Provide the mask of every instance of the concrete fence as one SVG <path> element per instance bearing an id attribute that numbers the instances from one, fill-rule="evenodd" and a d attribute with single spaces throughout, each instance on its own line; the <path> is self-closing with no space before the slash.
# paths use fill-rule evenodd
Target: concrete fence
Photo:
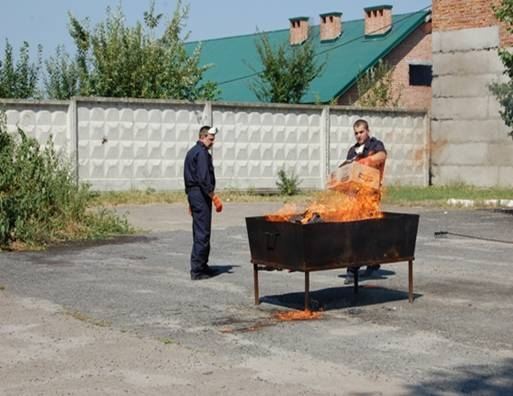
<path id="1" fill-rule="evenodd" d="M 200 102 L 194 103 L 177 101 L 77 97 L 69 101 L 0 100 L 0 108 L 6 112 L 8 130 L 14 132 L 18 127 L 44 144 L 52 134 L 56 147 L 72 160 L 76 167 L 78 180 L 90 182 L 95 190 L 123 190 L 153 188 L 159 190 L 183 190 L 183 160 L 188 149 L 195 143 L 200 125 L 216 125 L 220 130 L 213 152 L 219 189 L 276 189 L 277 172 L 282 168 L 299 176 L 302 188 L 323 189 L 327 174 L 343 160 L 350 145 L 354 143 L 352 124 L 358 117 L 369 120 L 372 135 L 384 141 L 389 154 L 385 171 L 385 184 L 394 184 L 427 186 L 429 170 L 429 118 L 425 111 L 373 110 L 334 106 L 285 105 L 214 102 Z"/>

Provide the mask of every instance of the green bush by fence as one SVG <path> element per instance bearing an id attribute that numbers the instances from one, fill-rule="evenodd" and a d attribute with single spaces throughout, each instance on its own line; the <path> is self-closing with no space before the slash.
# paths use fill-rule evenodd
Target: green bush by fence
<path id="1" fill-rule="evenodd" d="M 125 218 L 118 217 L 114 212 L 105 210 L 96 211 L 88 209 L 91 196 L 88 185 L 76 184 L 71 167 L 67 161 L 59 156 L 54 147 L 52 138 L 44 148 L 33 138 L 26 135 L 20 128 L 15 135 L 7 133 L 3 116 L 0 120 L 0 247 L 7 248 L 15 243 L 31 246 L 36 246 L 58 241 L 104 237 L 110 234 L 130 233 L 131 229 Z"/>

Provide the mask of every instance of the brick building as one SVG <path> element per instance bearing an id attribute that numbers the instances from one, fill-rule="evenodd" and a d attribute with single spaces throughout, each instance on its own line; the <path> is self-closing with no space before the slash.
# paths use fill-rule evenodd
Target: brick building
<path id="1" fill-rule="evenodd" d="M 427 12 L 424 22 L 411 32 L 408 35 L 399 45 L 392 49 L 390 53 L 382 58 L 389 65 L 393 67 L 392 79 L 392 97 L 398 99 L 398 107 L 413 109 L 420 109 L 418 108 L 430 109 L 432 96 L 431 84 L 432 64 L 432 43 L 431 34 L 432 28 L 431 15 Z M 349 90 L 338 99 L 337 103 L 345 105 L 350 105 L 357 104 L 358 100 L 357 86 L 353 85 Z M 366 26 L 366 31 L 374 31 L 376 26 Z"/>
<path id="2" fill-rule="evenodd" d="M 310 18 L 301 16 L 290 19 L 289 29 L 266 32 L 270 43 L 278 45 L 288 41 L 291 46 L 300 45 L 308 39 L 312 40 L 318 62 L 326 61 L 326 65 L 322 74 L 313 81 L 308 91 L 302 99 L 302 103 L 324 103 L 357 104 L 358 98 L 356 83 L 358 76 L 383 59 L 395 68 L 392 77 L 393 96 L 399 98 L 398 103 L 400 107 L 420 109 L 431 107 L 431 10 L 422 10 L 408 14 L 394 15 L 392 6 L 384 5 L 362 9 L 363 19 L 345 22 L 341 12 L 331 12 L 319 14 L 319 25 L 310 25 Z M 229 101 L 258 102 L 250 87 L 254 71 L 262 68 L 255 46 L 258 34 L 247 35 L 221 38 L 202 42 L 202 64 L 214 65 L 204 75 L 205 79 L 218 82 L 221 90 L 220 99 Z M 192 48 L 197 44 L 189 43 Z"/>
<path id="3" fill-rule="evenodd" d="M 513 142 L 507 135 L 508 129 L 500 117 L 499 112 L 500 108 L 494 96 L 490 93 L 489 84 L 503 79 L 503 66 L 497 54 L 498 47 L 510 47 L 513 43 L 513 38 L 496 20 L 491 6 L 497 0 L 434 0 L 432 9 L 433 27 L 433 65 L 432 134 L 432 183 L 438 185 L 459 182 L 480 186 L 513 186 Z"/>

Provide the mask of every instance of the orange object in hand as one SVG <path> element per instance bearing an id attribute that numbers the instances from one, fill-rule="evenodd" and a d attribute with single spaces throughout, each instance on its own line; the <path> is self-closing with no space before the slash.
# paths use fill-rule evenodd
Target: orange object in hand
<path id="1" fill-rule="evenodd" d="M 214 195 L 212 198 L 212 201 L 216 209 L 216 212 L 221 212 L 223 209 L 223 205 L 221 200 L 218 195 Z"/>
<path id="2" fill-rule="evenodd" d="M 363 165 L 369 166 L 373 166 L 373 162 L 371 158 L 370 157 L 366 157 L 364 158 L 358 159 L 357 162 Z"/>

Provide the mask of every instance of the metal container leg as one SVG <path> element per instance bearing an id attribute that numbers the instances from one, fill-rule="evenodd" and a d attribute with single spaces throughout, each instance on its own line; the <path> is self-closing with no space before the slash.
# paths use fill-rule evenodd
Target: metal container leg
<path id="1" fill-rule="evenodd" d="M 414 296 L 413 293 L 413 260 L 409 260 L 408 263 L 408 294 L 409 302 L 412 303 L 413 303 Z"/>
<path id="2" fill-rule="evenodd" d="M 309 273 L 307 270 L 305 273 L 305 302 L 304 300 L 305 306 L 305 311 L 308 311 L 310 308 L 310 298 L 309 294 L 310 284 Z"/>
<path id="3" fill-rule="evenodd" d="M 257 264 L 253 264 L 254 286 L 254 291 L 255 305 L 259 305 L 260 304 L 259 297 L 259 287 L 258 270 L 258 266 Z"/>

